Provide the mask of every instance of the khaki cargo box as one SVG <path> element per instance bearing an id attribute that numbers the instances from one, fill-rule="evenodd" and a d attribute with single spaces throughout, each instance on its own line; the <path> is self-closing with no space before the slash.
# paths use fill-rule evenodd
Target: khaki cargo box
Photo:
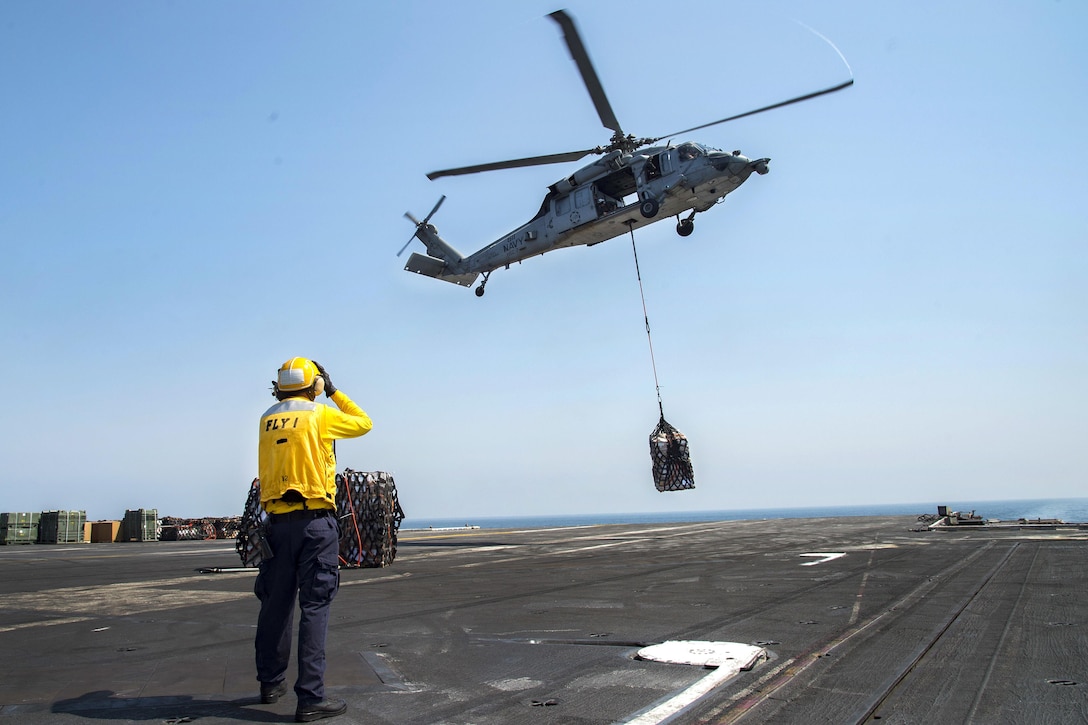
<path id="1" fill-rule="evenodd" d="M 121 525 L 121 521 L 99 521 L 90 523 L 91 529 L 90 541 L 93 543 L 112 543 L 118 540 Z"/>

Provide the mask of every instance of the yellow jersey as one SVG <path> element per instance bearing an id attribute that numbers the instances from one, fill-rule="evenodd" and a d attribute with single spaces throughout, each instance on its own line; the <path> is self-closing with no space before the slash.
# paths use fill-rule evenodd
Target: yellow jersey
<path id="1" fill-rule="evenodd" d="M 268 513 L 283 513 L 300 509 L 335 509 L 336 485 L 336 464 L 333 446 L 333 440 L 363 436 L 372 429 L 372 422 L 368 415 L 339 389 L 331 398 L 336 408 L 309 400 L 304 397 L 289 398 L 279 402 L 264 413 L 260 419 L 258 469 L 261 486 L 261 504 Z M 290 501 L 282 500 L 287 491 L 296 491 L 298 495 L 289 495 Z"/>

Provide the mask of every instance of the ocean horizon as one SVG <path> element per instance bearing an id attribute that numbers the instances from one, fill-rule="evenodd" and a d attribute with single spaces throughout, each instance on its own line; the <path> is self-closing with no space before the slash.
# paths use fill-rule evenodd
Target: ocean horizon
<path id="1" fill-rule="evenodd" d="M 937 503 L 884 504 L 765 508 L 703 511 L 564 514 L 520 516 L 438 517 L 406 517 L 401 524 L 401 530 L 477 527 L 482 529 L 545 528 L 607 524 L 680 523 L 740 520 L 874 516 L 918 516 L 937 513 Z M 1058 498 L 971 502 L 942 502 L 950 511 L 973 512 L 983 518 L 1007 521 L 1021 519 L 1058 519 L 1068 523 L 1088 522 L 1088 498 Z"/>

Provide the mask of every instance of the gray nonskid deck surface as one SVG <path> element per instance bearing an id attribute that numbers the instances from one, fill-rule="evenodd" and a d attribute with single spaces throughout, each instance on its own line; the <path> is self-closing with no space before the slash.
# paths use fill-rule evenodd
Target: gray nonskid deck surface
<path id="1" fill-rule="evenodd" d="M 344 570 L 330 628 L 328 690 L 349 703 L 348 713 L 331 723 L 640 723 L 1061 723 L 1088 722 L 1088 617 L 1086 613 L 1085 531 L 912 531 L 912 518 L 885 517 L 598 526 L 518 531 L 403 531 L 395 564 L 384 569 Z M 4 654 L 0 684 L 0 720 L 22 723 L 147 722 L 291 722 L 296 701 L 291 693 L 275 705 L 259 705 L 253 671 L 253 629 L 257 611 L 252 572 L 199 574 L 197 568 L 238 566 L 232 542 L 210 542 L 0 547 L 0 645 Z M 712 687 L 715 669 L 637 659 L 638 648 L 669 640 L 725 641 L 761 646 L 766 655 L 751 669 Z"/>

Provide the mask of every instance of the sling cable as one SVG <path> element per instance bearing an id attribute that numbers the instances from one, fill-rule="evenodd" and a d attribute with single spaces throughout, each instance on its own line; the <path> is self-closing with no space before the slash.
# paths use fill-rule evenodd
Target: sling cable
<path id="1" fill-rule="evenodd" d="M 694 476 L 687 439 L 683 434 L 667 422 L 664 416 L 660 387 L 653 349 L 651 331 L 638 261 L 637 252 L 633 230 L 634 220 L 628 220 L 628 225 L 642 304 L 656 391 L 660 417 L 658 424 L 650 435 L 649 442 L 654 482 L 658 491 L 676 491 L 694 488 Z"/>

